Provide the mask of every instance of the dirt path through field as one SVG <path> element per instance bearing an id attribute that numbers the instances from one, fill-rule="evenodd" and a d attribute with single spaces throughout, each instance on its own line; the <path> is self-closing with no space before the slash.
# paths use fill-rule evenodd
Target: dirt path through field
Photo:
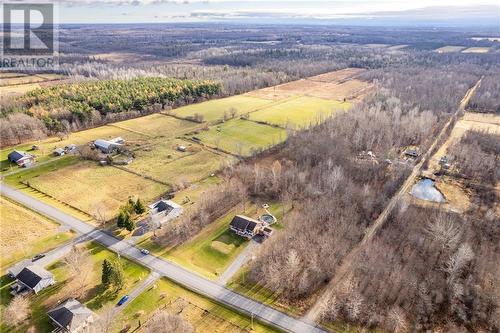
<path id="1" fill-rule="evenodd" d="M 304 317 L 304 320 L 311 323 L 317 322 L 323 312 L 326 308 L 328 301 L 332 295 L 335 286 L 340 284 L 348 275 L 351 270 L 351 266 L 358 254 L 362 252 L 365 244 L 369 243 L 377 232 L 385 222 L 392 211 L 403 198 L 420 174 L 422 167 L 441 140 L 445 137 L 449 127 L 453 124 L 453 120 L 457 118 L 459 113 L 464 111 L 474 93 L 481 83 L 482 77 L 473 87 L 469 89 L 460 103 L 459 108 L 442 129 L 431 145 L 427 152 L 423 154 L 420 162 L 415 165 L 411 173 L 399 190 L 393 197 L 384 210 L 366 231 L 362 240 L 345 256 L 332 279 L 326 287 L 322 295 L 318 297 L 315 303 Z"/>

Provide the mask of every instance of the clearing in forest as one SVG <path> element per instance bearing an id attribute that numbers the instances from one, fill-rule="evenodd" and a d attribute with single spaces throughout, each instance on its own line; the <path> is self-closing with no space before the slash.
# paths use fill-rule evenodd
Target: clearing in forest
<path id="1" fill-rule="evenodd" d="M 490 50 L 490 48 L 488 47 L 471 47 L 462 51 L 462 53 L 488 53 Z"/>
<path id="2" fill-rule="evenodd" d="M 465 47 L 463 46 L 444 46 L 435 50 L 435 52 L 440 53 L 448 53 L 459 52 L 465 49 Z"/>

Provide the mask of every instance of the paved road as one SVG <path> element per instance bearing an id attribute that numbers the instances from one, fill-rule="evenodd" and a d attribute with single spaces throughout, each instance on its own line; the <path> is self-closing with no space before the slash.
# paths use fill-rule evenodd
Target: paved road
<path id="1" fill-rule="evenodd" d="M 220 286 L 225 286 L 233 275 L 250 259 L 253 252 L 259 244 L 259 243 L 252 239 L 246 247 L 230 265 L 219 278 L 217 282 Z"/>
<path id="2" fill-rule="evenodd" d="M 391 199 L 388 204 L 382 212 L 366 231 L 361 242 L 356 245 L 343 259 L 341 264 L 337 269 L 334 276 L 329 283 L 324 292 L 317 300 L 304 317 L 304 321 L 311 323 L 317 322 L 334 290 L 334 286 L 338 285 L 347 275 L 351 270 L 351 265 L 353 261 L 364 248 L 365 244 L 372 240 L 376 233 L 384 224 L 392 211 L 403 198 L 420 174 L 425 161 L 429 159 L 434 150 L 441 141 L 447 134 L 447 131 L 452 124 L 453 120 L 457 118 L 460 112 L 464 111 L 470 99 L 474 94 L 482 81 L 482 77 L 473 87 L 469 89 L 460 103 L 459 107 L 453 116 L 449 120 L 438 134 L 428 150 L 422 155 L 420 160 L 414 167 L 411 173 L 399 190 Z"/>
<path id="3" fill-rule="evenodd" d="M 120 313 L 126 306 L 126 304 L 130 303 L 131 302 L 144 291 L 161 277 L 159 273 L 153 271 L 138 285 L 133 291 L 128 294 L 129 298 L 126 303 L 125 305 L 121 306 L 115 305 L 110 311 L 109 309 L 109 313 L 104 315 L 105 316 L 113 316 L 113 317 Z"/>
<path id="4" fill-rule="evenodd" d="M 11 187 L 1 182 L 0 187 L 0 193 L 50 218 L 63 224 L 114 251 L 149 268 L 152 272 L 156 272 L 192 290 L 208 297 L 248 315 L 253 315 L 262 321 L 289 332 L 305 333 L 310 332 L 324 332 L 323 330 L 301 320 L 292 317 L 272 308 L 234 292 L 218 284 L 162 258 L 149 255 L 144 255 L 134 245 L 116 238 L 80 220 Z"/>

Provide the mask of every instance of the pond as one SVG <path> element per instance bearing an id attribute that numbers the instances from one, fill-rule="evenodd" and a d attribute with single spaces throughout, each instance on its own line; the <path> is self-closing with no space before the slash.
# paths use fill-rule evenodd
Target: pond
<path id="1" fill-rule="evenodd" d="M 423 200 L 441 203 L 441 202 L 445 202 L 445 198 L 441 192 L 435 188 L 434 181 L 426 178 L 421 180 L 414 185 L 411 190 L 410 194 L 415 197 Z"/>

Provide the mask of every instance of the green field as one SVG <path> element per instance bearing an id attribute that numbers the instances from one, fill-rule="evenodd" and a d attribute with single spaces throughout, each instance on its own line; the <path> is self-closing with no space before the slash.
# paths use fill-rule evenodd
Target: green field
<path id="1" fill-rule="evenodd" d="M 147 269 L 128 260 L 123 258 L 120 259 L 122 263 L 126 282 L 122 290 L 116 291 L 112 289 L 104 290 L 101 285 L 101 270 L 103 259 L 114 260 L 118 257 L 116 254 L 95 243 L 90 243 L 85 246 L 91 255 L 92 265 L 92 272 L 89 278 L 89 282 L 85 289 L 83 296 L 78 299 L 93 311 L 99 314 L 109 310 L 118 300 L 122 296 L 133 290 L 149 273 Z M 32 314 L 30 320 L 21 326 L 14 329 L 1 325 L 0 331 L 5 332 L 26 332 L 29 327 L 35 327 L 37 332 L 50 332 L 53 328 L 46 313 L 50 309 L 56 306 L 58 302 L 63 301 L 74 292 L 75 287 L 69 277 L 67 268 L 63 261 L 57 261 L 46 268 L 53 273 L 57 283 L 54 285 L 43 290 L 37 295 L 30 295 Z M 0 306 L 0 311 L 9 303 L 12 297 L 8 292 L 13 281 L 2 276 L 0 290 L 1 295 Z"/>
<path id="2" fill-rule="evenodd" d="M 225 332 L 243 333 L 251 331 L 258 332 L 278 332 L 274 329 L 264 325 L 255 320 L 252 327 L 252 322 L 250 318 L 200 295 L 190 291 L 166 279 L 161 279 L 156 282 L 154 287 L 148 289 L 128 304 L 118 320 L 121 328 L 129 324 L 132 332 L 136 329 L 140 319 L 142 328 L 147 325 L 147 321 L 155 310 L 159 309 L 167 311 L 171 313 L 179 314 L 194 327 L 196 333 L 202 333 L 208 332 L 217 333 L 227 333 Z"/>
<path id="3" fill-rule="evenodd" d="M 273 145 L 280 143 L 286 139 L 286 131 L 282 129 L 266 125 L 262 125 L 248 120 L 234 119 L 218 126 L 211 127 L 208 131 L 204 131 L 196 135 L 202 142 L 226 151 L 243 156 L 251 155 L 253 150 L 264 149 L 268 148 Z"/>
<path id="4" fill-rule="evenodd" d="M 131 173 L 109 166 L 102 167 L 93 162 L 82 161 L 29 179 L 30 186 L 60 201 L 77 208 L 93 216 L 98 208 L 105 213 L 107 219 L 111 218 L 116 215 L 120 206 L 124 204 L 130 196 L 139 196 L 143 201 L 148 202 L 160 196 L 169 190 L 167 186 Z"/>
<path id="5" fill-rule="evenodd" d="M 305 96 L 290 100 L 284 103 L 275 105 L 250 114 L 250 119 L 255 121 L 262 122 L 283 127 L 290 127 L 296 129 L 306 128 L 310 126 L 321 122 L 334 113 L 340 110 L 346 111 L 351 105 L 350 103 L 313 97 Z"/>
<path id="6" fill-rule="evenodd" d="M 177 119 L 173 117 L 162 114 L 153 114 L 146 116 L 132 119 L 115 123 L 109 126 L 120 128 L 143 135 L 143 136 L 172 138 L 185 133 L 191 131 L 199 125 L 193 122 Z"/>
<path id="7" fill-rule="evenodd" d="M 175 115 L 185 118 L 192 117 L 196 114 L 199 114 L 203 116 L 203 120 L 211 122 L 218 120 L 223 119 L 225 112 L 229 112 L 229 110 L 233 108 L 237 111 L 237 115 L 240 115 L 261 108 L 266 105 L 271 103 L 271 101 L 264 99 L 247 96 L 233 96 L 231 97 L 214 100 L 182 107 L 172 110 Z"/>

